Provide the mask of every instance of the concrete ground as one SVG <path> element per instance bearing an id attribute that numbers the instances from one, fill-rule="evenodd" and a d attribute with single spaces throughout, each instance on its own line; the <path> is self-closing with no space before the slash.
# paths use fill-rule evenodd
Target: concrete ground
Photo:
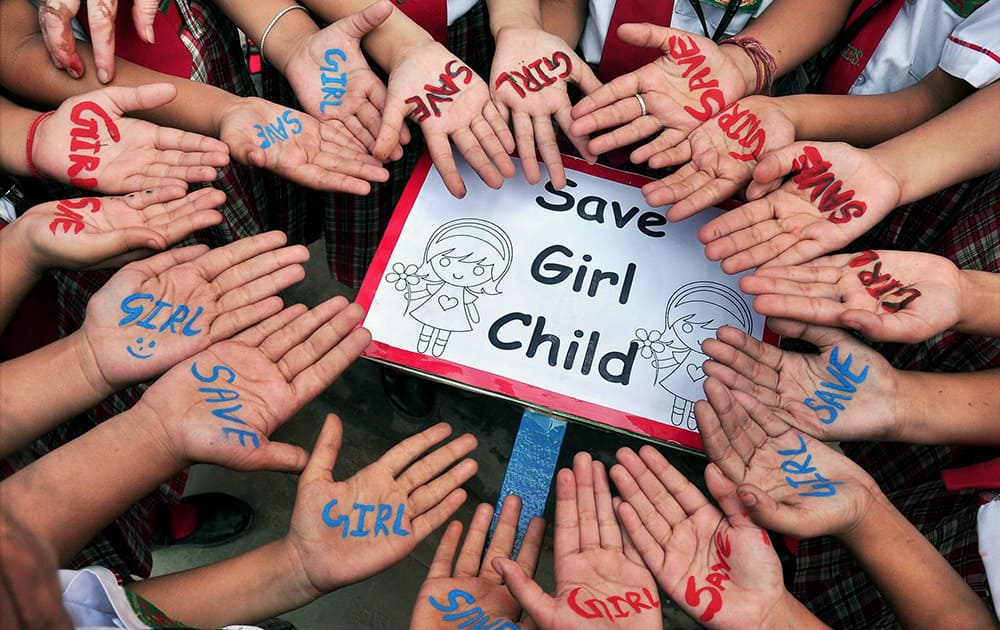
<path id="1" fill-rule="evenodd" d="M 436 385 L 436 408 L 430 418 L 419 420 L 402 415 L 391 407 L 380 387 L 378 366 L 360 359 L 331 387 L 271 437 L 276 440 L 297 444 L 310 450 L 327 413 L 336 412 L 344 422 L 344 445 L 334 472 L 335 478 L 346 478 L 380 456 L 400 440 L 436 422 L 444 420 L 452 424 L 455 435 L 471 431 L 480 441 L 474 456 L 479 464 L 479 473 L 465 485 L 470 497 L 455 517 L 467 524 L 478 502 L 495 503 L 523 410 L 513 404 L 485 396 L 471 395 L 446 386 Z M 398 565 L 361 583 L 330 594 L 305 607 L 281 616 L 302 630 L 408 628 L 411 608 L 444 528 L 439 529 Z M 214 466 L 193 466 L 186 493 L 221 491 L 242 498 L 255 508 L 255 522 L 250 532 L 229 544 L 204 550 L 181 546 L 154 552 L 154 575 L 170 573 L 228 558 L 282 536 L 287 529 L 296 490 L 297 476 L 267 472 L 240 473 Z M 609 465 L 614 462 L 614 451 L 622 446 L 640 447 L 642 440 L 573 423 L 568 427 L 558 466 L 569 466 L 574 453 L 583 449 Z M 354 292 L 336 283 L 327 272 L 322 241 L 311 245 L 312 259 L 307 265 L 306 280 L 286 293 L 286 304 L 302 302 L 310 306 L 339 293 L 353 298 Z M 703 488 L 704 459 L 664 449 L 671 461 Z M 552 532 L 549 526 L 536 578 L 544 588 L 552 588 Z M 667 628 L 694 628 L 700 627 L 661 595 Z M 553 514 L 553 487 L 545 516 L 551 525 Z"/>

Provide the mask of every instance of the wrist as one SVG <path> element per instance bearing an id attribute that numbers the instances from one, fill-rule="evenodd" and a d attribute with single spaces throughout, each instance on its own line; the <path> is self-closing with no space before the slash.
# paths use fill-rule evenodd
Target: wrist
<path id="1" fill-rule="evenodd" d="M 393 47 L 388 56 L 384 69 L 390 74 L 397 68 L 407 59 L 413 57 L 419 57 L 421 49 L 428 47 L 434 48 L 441 46 L 430 34 L 420 28 L 420 34 L 413 34 Z M 446 50 L 446 53 L 452 57 L 451 53 Z"/>
<path id="2" fill-rule="evenodd" d="M 730 40 L 730 43 L 719 45 L 719 49 L 722 54 L 727 57 L 738 71 L 742 80 L 741 87 L 742 92 L 738 95 L 734 95 L 727 103 L 738 100 L 744 96 L 755 94 L 755 89 L 758 83 L 758 71 L 756 63 L 748 51 Z"/>
<path id="3" fill-rule="evenodd" d="M 325 594 L 341 588 L 339 584 L 324 588 L 315 584 L 309 575 L 307 564 L 310 553 L 306 550 L 301 549 L 297 543 L 297 536 L 294 532 L 294 524 L 290 532 L 284 537 L 278 540 L 274 544 L 279 546 L 282 558 L 287 562 L 289 579 L 285 582 L 294 596 L 302 600 L 304 604 L 315 600 Z"/>
<path id="4" fill-rule="evenodd" d="M 37 256 L 38 248 L 32 246 L 28 233 L 33 228 L 40 228 L 40 225 L 32 226 L 32 222 L 26 215 L 6 225 L 0 232 L 0 266 L 4 271 L 4 284 L 9 284 L 14 277 L 23 278 L 25 283 L 31 286 L 38 282 L 47 270 L 47 266 Z"/>
<path id="5" fill-rule="evenodd" d="M 266 40 L 262 33 L 259 48 L 263 58 L 285 76 L 288 63 L 299 46 L 306 44 L 310 37 L 320 30 L 313 21 L 305 8 L 300 5 L 292 5 L 279 11 L 265 28 Z"/>
<path id="6" fill-rule="evenodd" d="M 828 627 L 817 618 L 798 600 L 786 589 L 782 587 L 782 593 L 778 600 L 762 621 L 759 627 L 764 628 L 795 630 L 801 630 L 809 628 L 824 628 Z"/>
<path id="7" fill-rule="evenodd" d="M 116 384 L 111 384 L 102 371 L 93 346 L 82 327 L 65 337 L 72 345 L 74 364 L 80 372 L 80 379 L 92 394 L 91 400 L 98 401 L 103 400 L 128 383 Z"/>
<path id="8" fill-rule="evenodd" d="M 970 334 L 996 336 L 1000 327 L 1000 284 L 995 273 L 972 270 L 960 270 L 960 312 L 959 321 L 952 327 L 955 331 Z"/>
<path id="9" fill-rule="evenodd" d="M 858 517 L 851 525 L 842 531 L 832 534 L 854 553 L 861 549 L 870 542 L 881 539 L 883 535 L 880 531 L 887 528 L 893 519 L 893 515 L 899 514 L 888 499 L 881 491 L 872 479 L 871 486 L 866 489 L 866 503 L 862 508 Z"/>
<path id="10" fill-rule="evenodd" d="M 27 167 L 31 175 L 39 179 L 45 178 L 39 171 L 36 166 L 36 155 L 38 143 L 34 141 L 39 134 L 41 128 L 52 115 L 56 113 L 54 110 L 39 114 L 32 122 L 28 130 L 25 143 L 25 154 Z"/>
<path id="11" fill-rule="evenodd" d="M 506 9 L 501 9 L 497 7 L 496 11 L 490 11 L 490 28 L 495 40 L 505 31 L 513 29 L 533 29 L 542 30 L 541 14 L 537 4 L 532 7 L 521 7 Z"/>
<path id="12" fill-rule="evenodd" d="M 143 451 L 156 460 L 156 469 L 162 471 L 164 479 L 196 463 L 185 456 L 183 451 L 172 439 L 166 429 L 162 417 L 153 409 L 141 399 L 119 417 L 127 417 L 127 424 L 134 435 L 141 435 L 145 446 Z"/>

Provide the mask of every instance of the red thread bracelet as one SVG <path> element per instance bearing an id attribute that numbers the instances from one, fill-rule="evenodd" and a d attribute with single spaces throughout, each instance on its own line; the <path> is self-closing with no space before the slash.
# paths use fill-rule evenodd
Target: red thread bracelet
<path id="1" fill-rule="evenodd" d="M 34 119 L 29 128 L 26 141 L 26 160 L 29 171 L 35 178 L 43 179 L 43 175 L 38 171 L 34 164 L 32 156 L 34 139 L 38 127 L 42 121 L 55 113 L 54 110 L 39 115 Z"/>
<path id="2" fill-rule="evenodd" d="M 774 77 L 777 71 L 777 66 L 773 57 L 760 41 L 753 37 L 744 36 L 725 39 L 719 42 L 718 45 L 730 44 L 740 47 L 750 58 L 755 67 L 756 77 L 755 94 L 769 94 L 773 84 Z"/>

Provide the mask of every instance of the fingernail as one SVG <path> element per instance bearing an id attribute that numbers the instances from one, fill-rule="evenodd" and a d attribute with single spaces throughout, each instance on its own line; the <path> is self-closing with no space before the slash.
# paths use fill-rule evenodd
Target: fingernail
<path id="1" fill-rule="evenodd" d="M 98 69 L 98 77 L 99 81 L 103 84 L 108 83 L 110 79 L 109 73 L 105 69 L 101 68 L 102 69 Z"/>
<path id="2" fill-rule="evenodd" d="M 80 78 L 83 74 L 83 69 L 82 65 L 80 61 L 74 61 L 69 65 L 68 71 L 72 77 L 76 79 Z"/>
<path id="3" fill-rule="evenodd" d="M 743 493 L 739 495 L 739 497 L 742 503 L 748 507 L 752 507 L 757 504 L 757 500 L 756 496 L 751 493 Z"/>
<path id="4" fill-rule="evenodd" d="M 149 44 L 155 44 L 155 37 L 154 30 L 152 26 L 148 26 L 145 33 L 146 39 Z"/>

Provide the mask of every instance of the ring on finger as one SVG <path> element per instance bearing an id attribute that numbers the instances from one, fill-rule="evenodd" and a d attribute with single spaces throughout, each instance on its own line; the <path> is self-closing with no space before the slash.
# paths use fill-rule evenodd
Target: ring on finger
<path id="1" fill-rule="evenodd" d="M 644 99 L 640 93 L 636 93 L 634 96 L 638 102 L 640 106 L 641 112 L 640 116 L 644 116 L 647 115 L 647 108 Z"/>

